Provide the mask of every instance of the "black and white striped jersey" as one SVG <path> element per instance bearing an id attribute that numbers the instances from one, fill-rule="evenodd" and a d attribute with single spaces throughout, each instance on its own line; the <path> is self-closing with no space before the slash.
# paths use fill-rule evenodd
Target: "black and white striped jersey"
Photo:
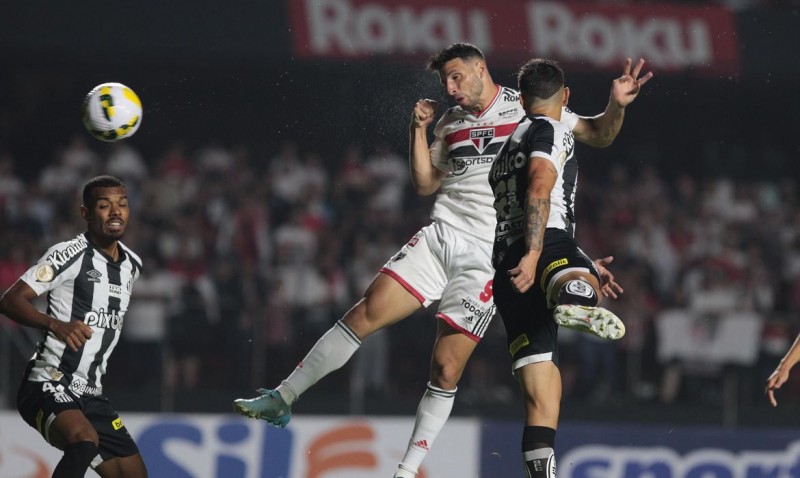
<path id="1" fill-rule="evenodd" d="M 131 296 L 133 282 L 140 276 L 142 267 L 141 259 L 119 241 L 120 258 L 116 263 L 106 254 L 91 244 L 84 233 L 71 240 L 59 243 L 49 248 L 43 257 L 20 278 L 39 295 L 47 293 L 47 314 L 63 322 L 81 320 L 93 328 L 93 336 L 75 353 L 51 333 L 47 332 L 38 344 L 28 367 L 27 380 L 40 381 L 56 380 L 68 385 L 72 392 L 78 395 L 98 395 L 102 393 L 101 380 L 106 371 L 108 360 L 118 341 Z"/>
<path id="2" fill-rule="evenodd" d="M 494 194 L 494 206 L 497 221 L 493 256 L 495 265 L 501 260 L 510 245 L 524 237 L 526 224 L 525 210 L 528 182 L 528 166 L 530 159 L 535 156 L 549 160 L 555 166 L 558 176 L 550 195 L 550 211 L 546 227 L 565 230 L 574 237 L 575 218 L 574 209 L 578 170 L 577 160 L 574 156 L 574 136 L 568 124 L 543 115 L 527 115 L 520 123 L 503 146 L 492 166 L 489 176 L 489 182 Z"/>

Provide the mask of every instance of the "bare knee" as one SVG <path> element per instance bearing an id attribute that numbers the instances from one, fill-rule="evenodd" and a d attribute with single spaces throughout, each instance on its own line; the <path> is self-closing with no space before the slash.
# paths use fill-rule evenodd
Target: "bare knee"
<path id="1" fill-rule="evenodd" d="M 95 470 L 102 478 L 147 478 L 148 474 L 142 458 L 140 454 L 124 457 L 118 457 L 107 460 L 98 466 Z"/>
<path id="2" fill-rule="evenodd" d="M 434 356 L 432 360 L 430 381 L 433 386 L 446 390 L 452 390 L 456 388 L 463 372 L 464 366 L 452 358 L 442 359 Z"/>

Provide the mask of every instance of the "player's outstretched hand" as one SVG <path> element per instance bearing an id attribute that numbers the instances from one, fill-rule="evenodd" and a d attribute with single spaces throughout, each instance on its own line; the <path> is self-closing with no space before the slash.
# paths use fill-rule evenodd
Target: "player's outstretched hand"
<path id="1" fill-rule="evenodd" d="M 617 299 L 619 294 L 624 292 L 623 288 L 617 283 L 614 276 L 606 267 L 613 261 L 613 256 L 608 256 L 601 259 L 595 259 L 594 262 L 600 276 L 600 285 L 602 294 L 606 297 Z"/>
<path id="2" fill-rule="evenodd" d="M 411 122 L 411 127 L 424 128 L 431 124 L 435 117 L 438 107 L 438 102 L 430 99 L 421 99 L 416 102 L 412 115 Z"/>
<path id="3" fill-rule="evenodd" d="M 783 384 L 789 379 L 789 368 L 783 367 L 781 363 L 770 376 L 768 379 L 765 391 L 768 396 L 770 402 L 773 407 L 777 407 L 777 401 L 774 394 L 774 390 L 780 389 Z"/>
<path id="4" fill-rule="evenodd" d="M 53 331 L 57 338 L 65 342 L 66 344 L 72 351 L 77 352 L 80 347 L 91 338 L 93 332 L 92 328 L 81 321 L 74 321 L 67 323 L 58 321 Z"/>
<path id="5" fill-rule="evenodd" d="M 645 59 L 639 59 L 632 72 L 631 70 L 632 62 L 632 58 L 626 58 L 626 60 L 622 75 L 612 82 L 611 96 L 618 105 L 623 108 L 635 100 L 642 86 L 653 77 L 653 73 L 649 72 L 640 78 L 638 78 L 645 63 Z"/>

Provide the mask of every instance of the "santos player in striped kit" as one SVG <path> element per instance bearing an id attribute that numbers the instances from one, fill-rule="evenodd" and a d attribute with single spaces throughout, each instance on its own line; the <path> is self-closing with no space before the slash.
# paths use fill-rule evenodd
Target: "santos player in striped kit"
<path id="1" fill-rule="evenodd" d="M 24 420 L 41 434 L 46 441 L 65 452 L 52 474 L 54 478 L 83 477 L 90 466 L 103 478 L 146 478 L 147 472 L 139 450 L 118 415 L 104 395 L 101 380 L 106 371 L 109 358 L 118 341 L 130 299 L 134 281 L 141 275 L 141 259 L 121 242 L 129 217 L 128 200 L 123 182 L 113 176 L 97 176 L 84 185 L 80 213 L 88 229 L 73 239 L 53 245 L 0 299 L 0 312 L 20 324 L 44 330 L 44 335 L 27 367 L 18 394 L 17 407 Z M 39 312 L 31 301 L 43 293 L 47 295 L 47 313 Z"/>
<path id="2" fill-rule="evenodd" d="M 413 110 L 410 128 L 410 164 L 413 183 L 418 194 L 428 195 L 439 192 L 431 216 L 433 223 L 419 231 L 381 270 L 360 301 L 318 341 L 291 375 L 274 390 L 260 389 L 261 397 L 234 401 L 234 409 L 244 415 L 265 420 L 276 426 L 285 426 L 290 420 L 292 403 L 313 384 L 347 362 L 367 336 L 402 319 L 438 300 L 438 331 L 432 357 L 429 383 L 418 408 L 416 422 L 406 453 L 395 474 L 395 478 L 413 477 L 451 412 L 458 382 L 469 358 L 494 315 L 491 254 L 495 223 L 494 198 L 487 178 L 494 157 L 524 115 L 517 92 L 493 83 L 483 53 L 475 45 L 460 43 L 445 48 L 430 60 L 428 69 L 437 73 L 448 94 L 458 104 L 442 115 L 434 130 L 435 142 L 429 146 L 426 132 L 436 116 L 436 103 L 420 99 Z M 620 130 L 625 106 L 637 96 L 639 83 L 627 73 L 614 81 L 608 106 L 604 114 L 585 119 L 565 110 L 563 120 L 569 122 L 578 140 L 600 147 L 609 145 Z M 600 317 L 577 317 L 572 324 L 604 337 L 624 331 L 624 326 L 614 315 Z M 620 290 L 601 262 L 599 266 L 605 278 L 603 293 L 613 295 Z M 606 325 L 606 331 L 597 330 L 600 325 Z"/>

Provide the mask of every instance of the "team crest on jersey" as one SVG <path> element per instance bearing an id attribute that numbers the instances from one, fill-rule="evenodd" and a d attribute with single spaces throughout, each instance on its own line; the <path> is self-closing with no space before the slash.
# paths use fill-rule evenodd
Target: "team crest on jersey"
<path id="1" fill-rule="evenodd" d="M 35 271 L 35 277 L 37 282 L 48 283 L 54 279 L 55 275 L 55 270 L 50 262 L 45 262 L 37 267 Z"/>
<path id="2" fill-rule="evenodd" d="M 482 128 L 480 129 L 474 129 L 470 130 L 470 139 L 475 146 L 479 153 L 482 153 L 488 144 L 494 139 L 495 133 L 495 128 Z"/>

